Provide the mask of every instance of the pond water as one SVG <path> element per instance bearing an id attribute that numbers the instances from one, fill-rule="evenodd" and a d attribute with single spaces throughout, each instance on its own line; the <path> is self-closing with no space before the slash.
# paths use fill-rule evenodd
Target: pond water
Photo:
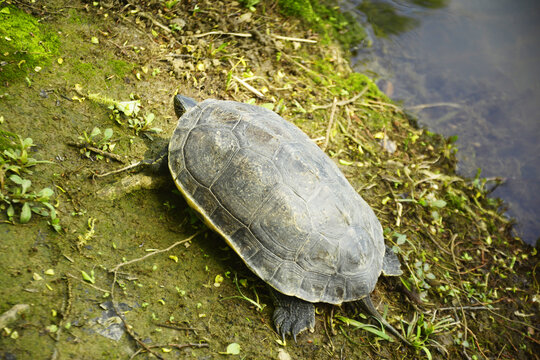
<path id="1" fill-rule="evenodd" d="M 353 66 L 360 72 L 371 73 L 381 87 L 392 99 L 400 101 L 409 112 L 416 114 L 421 124 L 445 136 L 458 135 L 459 172 L 465 176 L 474 176 L 480 167 L 483 177 L 502 177 L 507 181 L 494 191 L 494 196 L 501 197 L 509 205 L 508 214 L 518 220 L 517 233 L 529 244 L 534 244 L 540 236 L 540 113 L 540 0 L 347 0 L 343 6 L 344 10 L 354 13 L 362 24 L 368 28 L 370 47 L 361 44 L 354 52 Z"/>

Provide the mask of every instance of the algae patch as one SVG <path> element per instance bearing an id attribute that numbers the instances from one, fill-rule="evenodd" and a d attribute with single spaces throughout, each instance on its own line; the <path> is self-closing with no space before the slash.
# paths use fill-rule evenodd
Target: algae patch
<path id="1" fill-rule="evenodd" d="M 305 0 L 279 0 L 278 2 L 281 12 L 286 15 L 302 19 L 304 21 L 318 33 L 322 36 L 324 43 L 330 44 L 337 41 L 342 44 L 344 48 L 350 48 L 358 44 L 362 43 L 366 36 L 366 32 L 354 19 L 349 13 L 340 12 L 339 8 L 335 2 L 327 1 Z"/>
<path id="2" fill-rule="evenodd" d="M 58 52 L 59 44 L 57 36 L 45 26 L 39 23 L 37 19 L 14 7 L 10 6 L 5 6 L 0 9 L 0 77 L 2 84 L 19 76 L 26 74 L 30 71 L 39 71 L 41 66 L 44 66 L 50 63 L 50 58 Z"/>

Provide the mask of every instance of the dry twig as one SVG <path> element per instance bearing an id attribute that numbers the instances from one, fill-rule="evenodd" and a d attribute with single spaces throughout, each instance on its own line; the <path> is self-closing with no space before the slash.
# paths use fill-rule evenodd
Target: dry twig
<path id="1" fill-rule="evenodd" d="M 159 354 L 151 349 L 157 347 L 162 347 L 162 345 L 158 345 L 150 346 L 145 344 L 133 331 L 131 326 L 130 326 L 122 315 L 116 304 L 114 297 L 114 291 L 117 280 L 118 269 L 122 267 L 145 259 L 151 256 L 161 253 L 166 252 L 179 245 L 190 241 L 200 233 L 200 231 L 187 238 L 177 242 L 165 249 L 157 250 L 142 257 L 118 264 L 108 272 L 113 272 L 113 280 L 110 293 L 112 306 L 124 325 L 126 332 L 139 344 L 141 348 L 137 350 L 131 358 L 133 358 L 142 351 L 144 350 L 153 355 L 159 359 L 164 359 Z M 205 347 L 206 344 L 200 344 L 174 345 L 166 345 L 168 346 L 174 346 L 178 348 L 189 346 Z"/>
<path id="2" fill-rule="evenodd" d="M 211 35 L 226 35 L 231 36 L 242 37 L 247 38 L 252 37 L 252 34 L 246 33 L 237 33 L 218 31 L 212 31 L 208 32 L 199 34 L 192 35 L 192 37 L 197 38 L 203 37 Z"/>
<path id="3" fill-rule="evenodd" d="M 335 113 L 337 105 L 337 99 L 338 98 L 334 97 L 332 108 L 328 125 L 326 133 L 325 141 L 322 147 L 321 147 L 323 151 L 326 151 L 328 144 L 329 144 L 331 132 L 334 122 Z"/>
<path id="4" fill-rule="evenodd" d="M 351 98 L 346 100 L 342 101 L 336 103 L 336 106 L 344 106 L 353 103 L 365 94 L 365 92 L 370 88 L 366 85 L 358 94 Z M 326 109 L 334 106 L 334 104 L 329 104 L 325 105 L 316 105 L 312 106 L 312 111 L 322 109 Z"/>
<path id="5" fill-rule="evenodd" d="M 113 268 L 108 272 L 110 272 L 117 273 L 118 269 L 122 267 L 136 262 L 141 261 L 147 258 L 155 255 L 161 253 L 169 251 L 173 248 L 179 245 L 190 241 L 201 233 L 201 231 L 198 231 L 198 232 L 191 236 L 187 238 L 177 242 L 165 249 L 157 250 L 153 252 L 149 253 L 144 256 L 128 261 L 118 264 Z"/>
<path id="6" fill-rule="evenodd" d="M 289 37 L 273 34 L 272 33 L 271 37 L 281 40 L 297 42 L 312 43 L 317 43 L 317 40 L 299 38 L 293 37 Z"/>
<path id="7" fill-rule="evenodd" d="M 68 143 L 70 146 L 82 149 L 85 149 L 100 155 L 105 156 L 111 159 L 121 163 L 125 163 L 121 156 L 96 148 L 87 144 L 72 143 Z"/>
<path id="8" fill-rule="evenodd" d="M 238 76 L 233 76 L 233 78 L 247 89 L 253 93 L 258 97 L 262 99 L 265 99 L 264 94 L 263 94 L 259 91 L 253 87 L 243 80 L 237 77 Z"/>

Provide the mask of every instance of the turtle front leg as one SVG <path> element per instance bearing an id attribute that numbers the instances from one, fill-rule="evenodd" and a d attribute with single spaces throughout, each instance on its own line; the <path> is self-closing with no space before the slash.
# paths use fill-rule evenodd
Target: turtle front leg
<path id="1" fill-rule="evenodd" d="M 277 332 L 282 336 L 284 341 L 286 335 L 291 334 L 296 343 L 296 336 L 301 332 L 307 329 L 313 332 L 315 323 L 315 309 L 313 304 L 295 297 L 284 295 L 272 289 L 271 291 L 275 307 L 273 319 Z"/>

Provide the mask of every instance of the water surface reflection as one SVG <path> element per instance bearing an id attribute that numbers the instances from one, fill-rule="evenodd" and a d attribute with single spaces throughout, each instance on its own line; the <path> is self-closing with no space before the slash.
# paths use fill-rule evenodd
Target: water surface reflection
<path id="1" fill-rule="evenodd" d="M 478 167 L 482 168 L 484 177 L 501 176 L 507 178 L 507 183 L 496 190 L 494 195 L 502 198 L 510 205 L 509 214 L 519 220 L 518 230 L 527 242 L 533 244 L 540 235 L 540 222 L 537 215 L 540 209 L 540 1 L 531 0 L 349 0 L 344 7 L 359 16 L 362 22 L 370 23 L 373 48 L 359 48 L 353 62 L 358 71 L 374 73 L 384 91 L 394 99 L 403 101 L 405 107 L 417 112 L 420 122 L 434 131 L 447 135 L 458 135 L 460 173 L 473 177 Z M 418 104 L 451 103 L 445 105 L 422 107 Z"/>

